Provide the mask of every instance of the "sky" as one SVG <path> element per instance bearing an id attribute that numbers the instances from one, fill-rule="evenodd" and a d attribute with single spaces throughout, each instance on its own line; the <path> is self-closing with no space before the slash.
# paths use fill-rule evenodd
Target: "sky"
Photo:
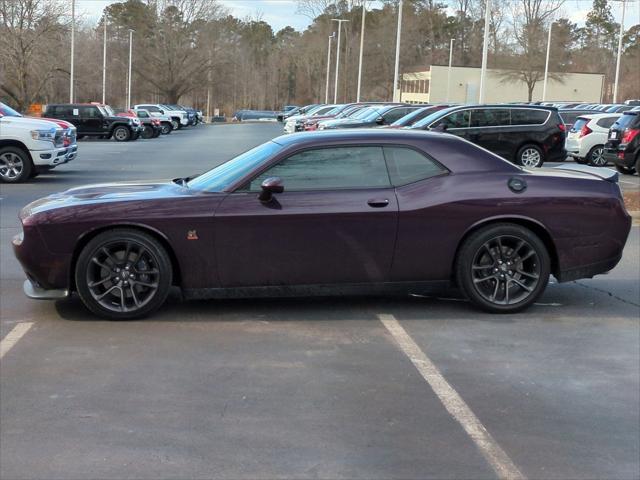
<path id="1" fill-rule="evenodd" d="M 260 18 L 270 24 L 275 32 L 289 25 L 300 31 L 304 30 L 311 22 L 309 18 L 296 12 L 297 4 L 296 0 L 219 0 L 222 5 L 233 15 L 239 18 Z M 93 23 L 97 22 L 104 8 L 118 0 L 76 0 L 76 9 L 88 22 Z M 562 15 L 579 24 L 583 24 L 592 4 L 592 0 L 566 0 L 563 10 Z M 627 9 L 625 17 L 625 28 L 629 28 L 632 24 L 640 23 L 640 0 L 627 0 Z M 621 2 L 615 2 L 612 9 L 615 18 L 619 23 L 621 16 Z M 371 4 L 373 8 L 379 5 L 377 1 L 373 0 Z"/>

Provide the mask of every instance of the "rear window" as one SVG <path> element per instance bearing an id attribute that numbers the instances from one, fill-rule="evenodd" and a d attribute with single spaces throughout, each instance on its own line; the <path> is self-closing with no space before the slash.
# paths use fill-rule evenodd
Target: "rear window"
<path id="1" fill-rule="evenodd" d="M 544 110 L 528 109 L 511 109 L 511 125 L 539 125 L 544 124 L 549 116 L 549 112 Z"/>
<path id="2" fill-rule="evenodd" d="M 622 115 L 611 127 L 619 130 L 623 130 L 627 128 L 635 128 L 640 127 L 640 115 L 636 114 L 627 114 Z"/>
<path id="3" fill-rule="evenodd" d="M 401 186 L 445 173 L 446 171 L 442 166 L 435 161 L 412 149 L 403 147 L 384 147 L 384 153 L 387 163 L 390 178 L 393 186 Z"/>
<path id="4" fill-rule="evenodd" d="M 572 132 L 576 132 L 581 130 L 583 126 L 587 124 L 589 120 L 581 117 L 576 120 L 573 125 L 570 131 Z"/>

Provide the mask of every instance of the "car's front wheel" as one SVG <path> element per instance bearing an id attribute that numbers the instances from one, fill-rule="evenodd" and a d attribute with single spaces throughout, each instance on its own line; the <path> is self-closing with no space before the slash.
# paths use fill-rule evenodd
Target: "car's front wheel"
<path id="1" fill-rule="evenodd" d="M 488 226 L 479 230 L 466 239 L 459 251 L 456 268 L 456 279 L 464 294 L 477 306 L 486 311 L 497 313 L 513 313 L 524 309 L 533 303 L 542 293 L 547 285 L 550 273 L 550 257 L 545 245 L 538 236 L 528 229 L 515 224 L 502 223 Z"/>
<path id="2" fill-rule="evenodd" d="M 604 155 L 604 145 L 595 145 L 589 152 L 587 156 L 588 161 L 590 165 L 600 167 L 606 166 L 607 161 Z"/>
<path id="3" fill-rule="evenodd" d="M 616 165 L 616 167 L 617 171 L 623 174 L 632 175 L 636 172 L 635 168 L 631 167 L 627 167 L 620 165 Z"/>
<path id="4" fill-rule="evenodd" d="M 164 135 L 170 134 L 174 128 L 171 122 L 162 122 L 161 125 L 161 133 Z"/>
<path id="5" fill-rule="evenodd" d="M 530 144 L 531 145 L 526 145 L 519 149 L 516 156 L 516 162 L 520 165 L 527 168 L 541 167 L 544 162 L 544 154 L 542 150 L 536 145 Z"/>
<path id="6" fill-rule="evenodd" d="M 143 317 L 155 311 L 165 302 L 172 283 L 172 268 L 170 259 L 166 250 L 158 241 L 148 234 L 133 229 L 113 229 L 97 235 L 81 251 L 76 264 L 75 273 L 75 282 L 78 293 L 85 306 L 96 315 L 115 320 L 123 320 Z"/>
<path id="7" fill-rule="evenodd" d="M 28 153 L 20 148 L 14 147 L 4 147 L 0 149 L 0 181 L 7 183 L 18 183 L 26 181 L 32 176 L 33 166 L 31 159 Z"/>
<path id="8" fill-rule="evenodd" d="M 113 135 L 114 140 L 121 142 L 128 141 L 130 140 L 132 136 L 131 131 L 130 129 L 124 126 L 119 126 L 114 129 L 112 136 Z"/>
<path id="9" fill-rule="evenodd" d="M 145 125 L 142 132 L 141 137 L 144 139 L 150 139 L 154 137 L 154 129 L 149 125 Z"/>

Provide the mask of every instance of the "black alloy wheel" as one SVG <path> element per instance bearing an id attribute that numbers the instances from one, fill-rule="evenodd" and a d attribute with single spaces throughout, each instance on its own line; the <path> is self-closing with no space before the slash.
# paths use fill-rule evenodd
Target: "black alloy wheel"
<path id="1" fill-rule="evenodd" d="M 546 287 L 550 273 L 550 258 L 546 247 L 539 237 L 529 230 L 519 225 L 505 223 L 492 225 L 481 229 L 470 236 L 460 249 L 456 270 L 457 282 L 467 297 L 477 306 L 486 311 L 497 313 L 513 313 L 528 307 L 539 297 Z"/>
<path id="2" fill-rule="evenodd" d="M 129 229 L 114 229 L 98 235 L 88 243 L 79 255 L 75 271 L 76 286 L 81 299 L 90 311 L 100 316 L 115 320 L 138 318 L 146 316 L 160 307 L 166 300 L 172 281 L 172 270 L 170 258 L 161 244 L 153 237 L 140 231 Z"/>
<path id="3" fill-rule="evenodd" d="M 153 138 L 154 134 L 154 129 L 149 125 L 145 125 L 144 124 L 143 129 L 141 136 L 144 139 L 149 139 Z"/>
<path id="4" fill-rule="evenodd" d="M 170 134 L 172 132 L 173 128 L 172 124 L 169 122 L 162 122 L 161 125 L 161 134 L 164 135 Z"/>

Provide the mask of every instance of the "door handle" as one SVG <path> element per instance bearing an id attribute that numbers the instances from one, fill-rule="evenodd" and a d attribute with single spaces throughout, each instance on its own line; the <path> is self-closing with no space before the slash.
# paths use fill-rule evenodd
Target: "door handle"
<path id="1" fill-rule="evenodd" d="M 368 205 L 374 208 L 381 208 L 385 207 L 389 204 L 389 200 L 387 199 L 371 199 L 367 201 Z"/>

